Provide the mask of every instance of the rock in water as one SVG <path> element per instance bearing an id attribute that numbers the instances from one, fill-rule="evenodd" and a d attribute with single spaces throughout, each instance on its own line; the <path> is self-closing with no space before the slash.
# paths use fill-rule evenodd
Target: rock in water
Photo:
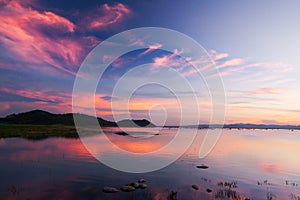
<path id="1" fill-rule="evenodd" d="M 118 189 L 117 189 L 113 187 L 104 187 L 103 190 L 103 192 L 108 193 L 114 193 L 118 192 Z"/>
<path id="2" fill-rule="evenodd" d="M 131 186 L 135 188 L 138 188 L 139 187 L 139 183 L 135 182 L 131 183 L 128 185 Z"/>
<path id="3" fill-rule="evenodd" d="M 197 168 L 202 169 L 208 169 L 208 166 L 204 165 L 199 165 L 201 166 L 197 166 Z"/>
<path id="4" fill-rule="evenodd" d="M 141 183 L 145 183 L 147 181 L 144 179 L 139 179 L 138 182 Z"/>
<path id="5" fill-rule="evenodd" d="M 123 136 L 127 136 L 129 134 L 125 132 L 115 132 L 115 134 Z"/>
<path id="6" fill-rule="evenodd" d="M 135 188 L 133 186 L 129 186 L 125 185 L 124 187 L 123 185 L 120 189 L 124 192 L 131 192 L 135 191 Z"/>
<path id="7" fill-rule="evenodd" d="M 196 190 L 199 190 L 199 187 L 196 185 L 192 185 L 192 188 Z"/>
<path id="8" fill-rule="evenodd" d="M 213 191 L 210 189 L 206 189 L 206 192 L 211 193 Z"/>
<path id="9" fill-rule="evenodd" d="M 139 184 L 139 188 L 144 189 L 148 188 L 146 187 L 148 186 L 144 183 L 140 183 L 142 184 Z"/>

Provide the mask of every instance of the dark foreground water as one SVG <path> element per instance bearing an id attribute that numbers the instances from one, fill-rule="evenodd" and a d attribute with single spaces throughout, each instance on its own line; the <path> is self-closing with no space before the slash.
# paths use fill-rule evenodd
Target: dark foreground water
<path id="1" fill-rule="evenodd" d="M 31 140 L 19 138 L 0 139 L 0 199 L 143 199 L 167 199 L 172 191 L 177 192 L 177 199 L 283 199 L 300 200 L 300 132 L 287 130 L 225 130 L 211 153 L 203 159 L 199 159 L 198 154 L 205 130 L 199 130 L 198 135 L 194 143 L 182 157 L 170 166 L 154 172 L 138 174 L 119 172 L 102 164 L 87 152 L 80 139 L 52 138 L 41 140 Z M 114 134 L 115 129 L 108 129 L 108 135 L 112 142 L 121 148 L 137 153 L 145 153 L 159 148 L 172 139 L 177 129 L 162 129 L 159 135 L 141 140 L 135 137 L 123 136 Z M 131 193 L 119 192 L 115 194 L 109 194 L 102 192 L 102 187 L 109 186 L 118 188 L 127 183 L 135 181 L 141 178 L 146 179 L 148 188 L 143 190 L 139 189 Z M 106 146 L 98 144 L 99 153 L 107 151 Z M 90 137 L 90 143 L 95 142 L 95 137 L 101 140 L 102 134 Z M 209 169 L 199 169 L 195 166 L 203 164 L 207 165 Z M 158 130 L 144 129 L 143 134 L 154 132 Z M 200 190 L 195 190 L 190 186 L 198 185 Z M 168 155 L 158 155 L 158 157 L 168 157 Z M 211 193 L 207 193 L 206 189 L 212 189 Z M 186 129 L 187 135 L 191 129 Z"/>

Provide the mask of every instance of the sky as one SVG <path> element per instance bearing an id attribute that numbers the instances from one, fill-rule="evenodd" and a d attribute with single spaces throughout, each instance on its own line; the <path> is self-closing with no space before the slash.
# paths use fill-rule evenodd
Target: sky
<path id="1" fill-rule="evenodd" d="M 226 98 L 225 106 L 226 110 L 225 123 L 246 123 L 287 124 L 300 125 L 300 61 L 299 56 L 300 36 L 300 2 L 291 0 L 283 1 L 234 1 L 230 0 L 218 1 L 159 1 L 149 0 L 109 1 L 91 0 L 87 3 L 80 0 L 62 0 L 58 1 L 44 0 L 0 0 L 0 116 L 40 109 L 55 113 L 65 113 L 72 112 L 72 94 L 74 82 L 79 68 L 84 60 L 93 49 L 103 41 L 116 34 L 130 29 L 144 27 L 161 27 L 178 31 L 192 38 L 204 48 L 216 66 L 223 81 Z M 95 98 L 97 115 L 112 121 L 111 102 L 115 102 L 117 119 L 122 119 L 128 112 L 124 107 L 127 105 L 123 96 L 113 96 L 112 91 L 118 80 L 136 66 L 147 63 L 152 63 L 152 67 L 147 68 L 141 73 L 132 73 L 127 76 L 135 80 L 147 79 L 149 73 L 154 73 L 157 66 L 162 64 L 188 76 L 200 99 L 201 123 L 209 123 L 211 104 L 210 97 L 204 82 L 198 77 L 193 77 L 188 74 L 190 66 L 180 57 L 183 50 L 179 48 L 169 52 L 160 49 L 165 45 L 161 43 L 153 43 L 142 49 L 127 53 L 114 61 L 105 73 L 98 86 Z M 141 87 L 134 93 L 129 102 L 129 112 L 132 118 L 149 118 L 158 124 L 167 113 L 167 125 L 177 125 L 180 120 L 180 104 L 174 95 L 166 88 L 153 85 Z M 194 107 L 190 106 L 185 117 L 196 118 L 193 114 Z M 83 103 L 82 108 L 83 114 L 88 110 Z M 176 86 L 176 78 L 171 86 Z"/>

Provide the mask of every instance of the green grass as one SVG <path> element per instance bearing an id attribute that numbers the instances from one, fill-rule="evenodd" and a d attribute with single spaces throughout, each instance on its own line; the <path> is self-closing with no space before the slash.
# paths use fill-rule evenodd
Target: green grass
<path id="1" fill-rule="evenodd" d="M 78 135 L 74 126 L 60 125 L 61 124 L 53 125 L 38 125 L 18 124 L 0 124 L 0 138 L 16 137 L 20 137 L 32 139 L 41 139 L 49 137 L 78 137 Z"/>

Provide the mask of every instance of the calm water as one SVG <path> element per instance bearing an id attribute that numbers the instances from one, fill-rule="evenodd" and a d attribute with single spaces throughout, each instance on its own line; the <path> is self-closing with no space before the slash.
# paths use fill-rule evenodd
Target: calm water
<path id="1" fill-rule="evenodd" d="M 89 154 L 79 139 L 53 138 L 35 141 L 19 138 L 0 139 L 0 199 L 156 199 L 168 199 L 169 191 L 177 191 L 177 199 L 242 199 L 246 198 L 255 199 L 300 199 L 300 132 L 287 130 L 224 130 L 217 144 L 211 153 L 204 159 L 198 159 L 199 148 L 206 130 L 199 130 L 196 138 L 192 146 L 181 158 L 171 165 L 158 171 L 141 174 L 133 174 L 116 171 L 100 163 Z M 126 150 L 138 153 L 153 151 L 167 144 L 174 136 L 176 129 L 162 129 L 160 134 L 152 137 L 141 137 L 155 134 L 158 129 L 129 130 L 136 133 L 137 137 L 121 136 L 113 133 L 119 130 L 113 129 L 106 129 L 107 135 L 114 144 Z M 141 178 L 147 179 L 148 188 L 130 193 L 119 192 L 115 194 L 107 194 L 102 192 L 103 186 L 110 186 L 118 188 L 127 183 L 135 181 Z M 101 139 L 104 135 L 100 135 L 88 137 L 91 143 Z M 96 145 L 94 149 L 98 149 L 99 153 L 107 151 L 105 145 Z M 224 182 L 236 182 L 236 187 L 224 186 Z M 208 165 L 209 169 L 199 169 L 195 167 L 202 164 Z M 194 184 L 198 185 L 200 190 L 195 190 L 190 187 Z M 211 189 L 213 193 L 206 193 L 207 188 Z M 168 157 L 168 155 L 156 155 L 160 157 Z M 191 130 L 185 129 L 187 135 Z"/>

